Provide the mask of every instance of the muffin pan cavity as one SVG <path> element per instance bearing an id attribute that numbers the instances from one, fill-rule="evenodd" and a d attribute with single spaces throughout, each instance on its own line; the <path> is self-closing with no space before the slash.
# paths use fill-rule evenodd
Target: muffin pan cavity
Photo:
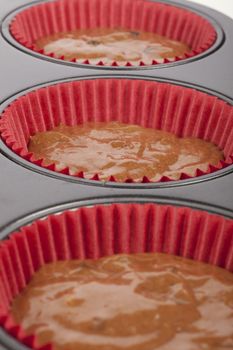
<path id="1" fill-rule="evenodd" d="M 38 57 L 75 66 L 84 66 L 117 69 L 137 69 L 154 68 L 163 66 L 180 64 L 198 59 L 207 55 L 216 50 L 224 40 L 224 35 L 220 27 L 214 19 L 183 5 L 178 5 L 168 1 L 156 1 L 130 0 L 122 1 L 114 0 L 110 1 L 106 0 L 58 0 L 29 5 L 14 12 L 7 17 L 3 23 L 3 34 L 10 42 L 21 49 Z M 178 41 L 187 45 L 189 49 L 177 55 L 157 58 L 145 62 L 142 54 L 136 61 L 130 59 L 115 59 L 108 61 L 96 53 L 93 57 L 86 55 L 82 56 L 77 49 L 72 49 L 76 54 L 61 53 L 59 49 L 56 53 L 37 44 L 38 40 L 60 33 L 71 33 L 68 37 L 71 42 L 73 32 L 79 30 L 83 31 L 97 29 L 108 30 L 120 29 L 124 31 L 153 33 L 164 36 L 169 39 Z M 100 45 L 100 52 L 104 48 Z M 89 48 L 92 52 L 94 48 Z M 123 54 L 119 53 L 116 57 Z"/>
<path id="2" fill-rule="evenodd" d="M 4 110 L 0 123 L 1 136 L 7 146 L 16 154 L 30 162 L 35 166 L 40 166 L 44 169 L 71 176 L 80 179 L 90 180 L 97 183 L 101 181 L 101 169 L 88 178 L 81 169 L 74 172 L 69 168 L 45 163 L 44 159 L 38 159 L 28 149 L 28 143 L 31 136 L 38 132 L 48 131 L 61 124 L 69 126 L 81 125 L 87 122 L 109 122 L 114 121 L 156 129 L 172 133 L 179 137 L 193 137 L 205 140 L 217 145 L 224 152 L 224 159 L 216 165 L 210 164 L 206 170 L 198 168 L 190 174 L 182 173 L 177 177 L 179 181 L 198 178 L 204 175 L 211 175 L 232 165 L 233 161 L 233 109 L 231 105 L 216 97 L 193 89 L 169 83 L 131 78 L 124 78 L 118 79 L 114 78 L 102 79 L 96 77 L 87 79 L 60 83 L 43 87 L 19 97 Z M 156 181 L 151 180 L 145 173 L 140 180 L 135 182 L 140 184 L 156 183 L 156 182 L 164 184 L 175 179 L 168 176 L 163 176 Z M 134 182 L 132 178 L 126 178 L 122 181 L 118 181 L 111 173 L 107 181 L 108 185 L 117 186 L 120 182 L 128 184 Z"/>
<path id="3" fill-rule="evenodd" d="M 105 256 L 124 253 L 129 254 L 149 252 L 160 252 L 179 256 L 219 266 L 233 272 L 233 220 L 206 212 L 185 207 L 178 207 L 165 203 L 161 204 L 149 202 L 144 198 L 140 198 L 139 202 L 128 199 L 116 199 L 101 205 L 93 202 L 86 203 L 87 207 L 80 202 L 78 209 L 67 210 L 52 214 L 22 226 L 15 232 L 8 232 L 3 238 L 0 253 L 0 260 L 2 268 L 0 272 L 0 323 L 5 330 L 4 344 L 11 349 L 11 344 L 18 344 L 13 339 L 17 339 L 22 344 L 20 350 L 29 348 L 40 350 L 52 347 L 48 344 L 39 347 L 35 334 L 25 334 L 21 326 L 14 323 L 9 312 L 9 306 L 12 300 L 27 284 L 38 269 L 46 263 L 62 260 L 79 259 L 95 259 Z"/>

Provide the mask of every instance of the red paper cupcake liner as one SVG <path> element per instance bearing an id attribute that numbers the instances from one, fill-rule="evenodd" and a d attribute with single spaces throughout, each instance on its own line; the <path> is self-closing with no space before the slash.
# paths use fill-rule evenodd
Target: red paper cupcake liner
<path id="1" fill-rule="evenodd" d="M 5 330 L 22 343 L 33 349 L 42 350 L 51 350 L 53 345 L 39 346 L 35 335 L 26 335 L 22 327 L 14 322 L 9 311 L 12 300 L 26 285 L 34 274 L 42 265 L 59 260 L 82 259 L 97 259 L 101 257 L 124 253 L 130 254 L 148 252 L 158 252 L 176 255 L 208 263 L 222 267 L 233 272 L 233 220 L 228 220 L 223 217 L 187 208 L 153 204 L 132 204 L 121 204 L 99 205 L 64 212 L 60 214 L 51 215 L 45 219 L 38 220 L 28 226 L 22 227 L 19 232 L 12 233 L 9 238 L 0 244 L 0 324 Z"/>
<path id="2" fill-rule="evenodd" d="M 136 124 L 146 127 L 160 129 L 173 133 L 180 137 L 196 137 L 213 143 L 223 150 L 225 160 L 216 165 L 210 164 L 207 171 L 197 169 L 194 176 L 182 173 L 179 180 L 191 178 L 211 173 L 233 164 L 233 107 L 220 99 L 192 89 L 165 83 L 140 80 L 120 79 L 97 79 L 76 81 L 54 85 L 39 89 L 19 98 L 6 108 L 0 120 L 0 133 L 7 146 L 17 154 L 34 164 L 53 171 L 81 178 L 86 178 L 84 173 L 79 171 L 75 174 L 71 174 L 69 168 L 60 169 L 54 164 L 45 165 L 43 159 L 36 160 L 33 154 L 29 152 L 27 146 L 31 136 L 38 132 L 49 130 L 61 124 L 70 126 L 92 121 L 99 122 L 117 121 L 130 124 Z M 92 180 L 101 180 L 100 174 L 93 174 Z M 164 176 L 159 181 L 171 181 L 174 179 Z M 151 182 L 145 175 L 139 182 Z M 110 176 L 108 181 L 116 181 L 115 176 Z M 125 179 L 125 182 L 135 182 L 131 179 Z"/>
<path id="3" fill-rule="evenodd" d="M 188 10 L 166 4 L 142 0 L 65 0 L 58 0 L 58 1 L 42 3 L 42 4 L 30 7 L 16 15 L 10 26 L 10 31 L 13 37 L 21 44 L 27 48 L 44 55 L 52 57 L 56 56 L 53 52 L 46 54 L 43 50 L 36 48 L 35 43 L 40 38 L 57 33 L 81 29 L 108 28 L 119 28 L 156 33 L 187 44 L 192 50 L 181 56 L 152 61 L 151 64 L 167 63 L 181 60 L 195 56 L 209 49 L 215 42 L 217 35 L 213 25 L 209 23 L 206 19 Z M 129 67 L 136 64 L 132 62 L 128 62 L 124 64 Z M 120 62 L 112 62 L 111 66 L 119 66 Z M 91 64 L 88 60 L 79 62 L 85 64 Z M 64 56 L 55 57 L 64 61 Z M 144 62 L 139 62 L 141 66 L 148 65 Z M 105 65 L 101 60 L 97 65 Z M 71 62 L 78 62 L 75 58 Z"/>

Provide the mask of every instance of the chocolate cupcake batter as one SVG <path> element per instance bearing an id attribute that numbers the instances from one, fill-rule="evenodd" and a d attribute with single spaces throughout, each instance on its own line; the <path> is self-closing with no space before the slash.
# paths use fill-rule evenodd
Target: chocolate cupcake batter
<path id="1" fill-rule="evenodd" d="M 44 164 L 50 164 L 55 163 L 58 171 L 68 166 L 72 175 L 82 170 L 88 179 L 99 173 L 100 180 L 108 180 L 112 175 L 119 181 L 123 181 L 129 178 L 138 181 L 142 180 L 143 176 L 147 176 L 151 180 L 155 181 L 160 179 L 163 175 L 175 179 L 179 179 L 182 172 L 195 177 L 195 172 L 198 168 L 206 172 L 209 164 L 216 165 L 223 157 L 223 153 L 213 144 L 197 138 L 178 138 L 174 134 L 150 128 L 146 128 L 136 125 L 132 125 L 115 122 L 100 122 L 98 123 L 88 122 L 84 124 L 76 126 L 67 126 L 61 125 L 50 131 L 38 133 L 31 137 L 28 147 L 29 151 L 34 153 L 36 159 L 44 159 Z"/>
<path id="2" fill-rule="evenodd" d="M 74 261 L 62 261 L 44 265 L 33 277 L 29 284 L 13 302 L 11 312 L 15 321 L 21 324 L 28 334 L 36 333 L 40 345 L 53 342 L 55 350 L 164 350 L 221 350 L 233 348 L 233 275 L 225 270 L 213 266 L 182 258 L 157 253 L 153 254 L 117 255 L 97 260 Z"/>
<path id="3" fill-rule="evenodd" d="M 141 61 L 147 64 L 151 64 L 153 60 L 160 60 L 166 58 L 174 58 L 177 56 L 182 56 L 191 49 L 184 43 L 153 33 L 134 31 L 119 29 L 105 29 L 98 28 L 94 29 L 77 30 L 71 32 L 59 33 L 38 39 L 35 44 L 38 49 L 43 49 L 46 54 L 54 53 L 56 58 L 63 56 L 67 60 L 76 59 L 81 61 L 88 60 L 92 63 L 97 63 L 101 61 L 106 64 L 110 64 L 115 61 L 121 63 L 132 62 L 137 64 Z"/>

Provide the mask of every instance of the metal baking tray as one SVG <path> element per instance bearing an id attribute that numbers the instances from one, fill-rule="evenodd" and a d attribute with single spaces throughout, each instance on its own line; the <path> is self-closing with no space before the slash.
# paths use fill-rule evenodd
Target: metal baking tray
<path id="1" fill-rule="evenodd" d="M 233 165 L 212 174 L 191 179 L 153 184 L 118 184 L 81 180 L 47 171 L 21 159 L 12 152 L 0 140 L 0 239 L 7 237 L 12 231 L 29 222 L 39 217 L 48 215 L 49 213 L 80 206 L 96 203 L 123 201 L 148 201 L 193 207 L 233 218 Z M 38 3 L 38 1 L 16 0 L 0 0 L 0 18 L 1 24 L 0 47 L 0 111 L 4 110 L 8 104 L 21 95 L 40 86 L 67 80 L 111 77 L 165 81 L 191 87 L 219 97 L 233 105 L 233 20 L 226 16 L 216 11 L 203 6 L 181 0 L 163 2 L 191 9 L 210 20 L 217 30 L 218 38 L 214 47 L 203 54 L 183 61 L 150 67 L 118 68 L 92 67 L 53 60 L 30 51 L 17 44 L 9 33 L 9 24 L 12 16 L 23 8 Z M 25 350 L 27 347 L 18 344 L 0 329 L 0 340 L 3 344 L 1 349 L 18 350 Z"/>

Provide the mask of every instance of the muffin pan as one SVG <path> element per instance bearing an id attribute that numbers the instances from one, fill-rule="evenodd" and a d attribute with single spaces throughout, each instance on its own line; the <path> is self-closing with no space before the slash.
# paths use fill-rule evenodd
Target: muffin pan
<path id="1" fill-rule="evenodd" d="M 33 1 L 29 4 L 26 0 L 0 0 L 0 15 L 2 27 L 2 34 L 0 38 L 1 59 L 0 108 L 3 117 L 13 109 L 15 104 L 22 98 L 40 89 L 44 91 L 53 85 L 66 84 L 84 84 L 87 80 L 92 82 L 116 80 L 133 82 L 137 81 L 143 84 L 168 85 L 200 96 L 205 95 L 209 102 L 204 106 L 201 132 L 203 136 L 207 116 L 215 113 L 219 103 L 226 105 L 226 113 L 221 114 L 221 122 L 217 139 L 222 144 L 227 144 L 228 150 L 232 148 L 232 122 L 233 88 L 232 77 L 233 45 L 233 20 L 211 9 L 181 0 L 173 1 L 158 1 L 192 12 L 208 21 L 216 33 L 216 38 L 207 50 L 186 59 L 149 66 L 137 66 L 118 67 L 98 66 L 64 61 L 35 52 L 15 40 L 10 31 L 13 18 L 34 5 L 40 5 L 41 1 Z M 147 182 L 135 183 L 101 182 L 96 178 L 91 180 L 67 175 L 67 170 L 62 173 L 55 172 L 51 167 L 47 169 L 31 161 L 30 156 L 23 157 L 14 145 L 14 138 L 2 129 L 3 124 L 0 120 L 2 136 L 0 143 L 0 182 L 1 186 L 0 197 L 0 240 L 5 239 L 13 232 L 33 221 L 51 214 L 80 207 L 87 207 L 101 204 L 122 203 L 143 203 L 154 202 L 160 205 L 168 205 L 177 207 L 188 207 L 215 214 L 227 218 L 232 222 L 233 216 L 233 166 L 230 162 L 217 169 L 211 169 L 205 174 L 199 172 L 196 177 L 190 178 L 183 176 L 179 181 L 169 181 L 165 178 L 156 183 Z M 4 350 L 24 350 L 29 348 L 19 343 L 0 328 L 0 343 Z M 233 228 L 229 226 L 228 247 L 232 247 Z M 211 134 L 214 123 L 209 125 L 209 134 Z M 52 1 L 43 1 L 44 5 Z M 228 152 L 228 156 L 233 154 Z"/>

